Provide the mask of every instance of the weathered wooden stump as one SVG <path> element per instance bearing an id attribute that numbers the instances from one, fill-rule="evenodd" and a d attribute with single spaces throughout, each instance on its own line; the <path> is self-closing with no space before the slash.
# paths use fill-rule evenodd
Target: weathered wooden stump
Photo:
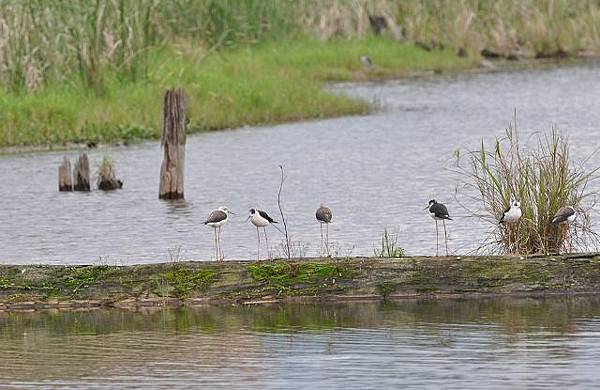
<path id="1" fill-rule="evenodd" d="M 62 163 L 59 167 L 58 172 L 59 191 L 64 192 L 69 192 L 73 191 L 73 182 L 71 164 L 69 159 L 65 155 Z"/>
<path id="2" fill-rule="evenodd" d="M 79 156 L 79 157 L 75 164 L 73 173 L 74 183 L 73 187 L 74 191 L 90 191 L 90 167 L 88 155 L 84 153 Z"/>
<path id="3" fill-rule="evenodd" d="M 115 168 L 113 162 L 111 158 L 106 155 L 102 160 L 99 167 L 98 172 L 98 189 L 106 191 L 112 190 L 121 189 L 123 185 L 122 181 L 116 178 L 116 173 Z"/>
<path id="4" fill-rule="evenodd" d="M 188 106 L 188 99 L 185 93 L 182 89 L 172 89 L 166 91 L 164 98 L 163 115 L 163 129 L 161 139 L 161 146 L 164 150 L 164 155 L 160 173 L 159 199 L 184 199 L 184 175 L 186 132 L 186 128 L 189 121 L 187 112 Z"/>

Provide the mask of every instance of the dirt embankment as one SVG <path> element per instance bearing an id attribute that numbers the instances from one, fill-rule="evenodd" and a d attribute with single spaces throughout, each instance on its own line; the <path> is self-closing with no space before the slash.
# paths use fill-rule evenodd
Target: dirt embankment
<path id="1" fill-rule="evenodd" d="M 245 261 L 209 262 L 185 262 L 124 266 L 92 265 L 88 266 L 0 265 L 0 310 L 72 309 L 90 307 L 123 307 L 196 305 L 213 304 L 242 304 L 309 301 L 382 300 L 422 297 L 427 298 L 503 295 L 531 295 L 600 293 L 600 254 L 575 254 L 566 256 L 520 257 L 409 257 L 397 259 L 364 258 L 281 260 L 266 262 Z"/>

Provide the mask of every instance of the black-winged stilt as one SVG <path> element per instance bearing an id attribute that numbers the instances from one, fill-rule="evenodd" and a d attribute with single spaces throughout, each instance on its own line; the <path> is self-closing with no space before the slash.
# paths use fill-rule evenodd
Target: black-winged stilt
<path id="1" fill-rule="evenodd" d="M 257 259 L 260 260 L 260 237 L 259 228 L 262 227 L 263 229 L 267 251 L 269 258 L 272 258 L 272 254 L 269 248 L 268 239 L 266 228 L 271 224 L 279 223 L 274 220 L 264 211 L 253 208 L 249 210 L 250 214 L 248 218 L 251 222 L 257 229 Z"/>
<path id="2" fill-rule="evenodd" d="M 559 209 L 553 217 L 550 223 L 556 226 L 561 225 L 567 225 L 564 229 L 563 234 L 563 239 L 566 247 L 568 242 L 569 253 L 572 251 L 572 244 L 568 235 L 568 225 L 573 222 L 576 217 L 576 213 L 575 209 L 571 206 L 566 206 Z"/>
<path id="3" fill-rule="evenodd" d="M 222 206 L 217 209 L 212 211 L 207 218 L 204 223 L 204 224 L 214 228 L 215 236 L 215 243 L 216 259 L 217 261 L 221 260 L 222 261 L 224 257 L 221 247 L 220 238 L 220 234 L 221 226 L 227 222 L 229 214 L 234 214 L 226 206 Z"/>
<path id="4" fill-rule="evenodd" d="M 369 72 L 373 70 L 373 64 L 371 59 L 367 55 L 363 55 L 359 57 L 361 61 L 365 67 Z"/>
<path id="5" fill-rule="evenodd" d="M 510 224 L 518 222 L 522 215 L 522 211 L 520 207 L 520 202 L 515 200 L 511 202 L 509 207 L 505 209 L 502 216 L 499 221 L 499 224 Z M 515 230 L 515 237 L 514 242 L 511 238 L 511 233 L 507 226 L 506 226 L 508 238 L 508 243 L 509 253 L 512 245 L 516 244 L 518 236 L 517 237 L 518 232 Z M 518 246 L 515 251 L 518 253 Z"/>
<path id="6" fill-rule="evenodd" d="M 439 238 L 438 221 L 442 219 L 444 230 L 445 245 L 446 251 L 446 256 L 448 256 L 448 241 L 445 220 L 452 220 L 449 215 L 447 208 L 444 204 L 438 202 L 434 199 L 429 201 L 428 206 L 424 209 L 428 209 L 431 217 L 435 220 L 436 224 L 436 256 L 440 255 L 439 254 Z"/>
<path id="7" fill-rule="evenodd" d="M 316 210 L 316 220 L 320 223 L 321 239 L 321 255 L 325 254 L 330 257 L 329 249 L 328 234 L 328 225 L 332 219 L 332 213 L 330 209 L 323 204 Z M 323 228 L 324 224 L 326 228 L 325 239 L 324 241 Z M 325 251 L 322 249 L 325 248 Z"/>

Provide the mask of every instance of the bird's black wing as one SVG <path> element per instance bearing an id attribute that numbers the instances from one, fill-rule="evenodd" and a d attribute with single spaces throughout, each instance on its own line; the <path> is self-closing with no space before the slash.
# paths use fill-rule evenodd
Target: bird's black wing
<path id="1" fill-rule="evenodd" d="M 327 207 L 319 207 L 316 212 L 316 219 L 321 222 L 328 223 L 330 223 L 332 218 L 332 214 L 331 210 Z"/>
<path id="2" fill-rule="evenodd" d="M 447 207 L 443 204 L 439 203 L 435 203 L 429 208 L 430 212 L 434 214 L 436 218 L 448 219 L 452 220 L 451 219 L 448 212 Z"/>
<path id="3" fill-rule="evenodd" d="M 499 221 L 499 223 L 503 223 L 504 222 L 504 218 L 507 212 L 508 213 L 510 211 L 511 207 L 512 206 L 508 206 L 504 211 Z"/>
<path id="4" fill-rule="evenodd" d="M 220 210 L 213 210 L 207 218 L 204 224 L 221 222 L 227 218 L 227 214 L 224 212 Z"/>
<path id="5" fill-rule="evenodd" d="M 278 222 L 273 220 L 267 213 L 261 210 L 257 210 L 260 216 L 267 220 L 270 223 L 278 223 Z"/>
<path id="6" fill-rule="evenodd" d="M 575 214 L 575 212 L 572 208 L 568 207 L 561 207 L 554 216 L 551 221 L 552 224 L 558 224 L 567 221 L 568 218 Z"/>

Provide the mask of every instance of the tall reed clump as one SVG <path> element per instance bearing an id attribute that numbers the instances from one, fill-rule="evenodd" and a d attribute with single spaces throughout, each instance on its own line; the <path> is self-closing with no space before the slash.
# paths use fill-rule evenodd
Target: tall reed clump
<path id="1" fill-rule="evenodd" d="M 505 138 L 496 138 L 491 148 L 482 141 L 479 149 L 467 153 L 466 164 L 462 164 L 461 156 L 457 155 L 458 171 L 465 179 L 463 190 L 467 192 L 473 204 L 480 202 L 482 209 L 469 211 L 493 225 L 493 231 L 491 237 L 483 243 L 480 249 L 486 249 L 493 253 L 505 253 L 534 254 L 559 252 L 564 243 L 564 226 L 551 225 L 550 222 L 555 213 L 563 206 L 569 205 L 577 209 L 577 219 L 569 228 L 569 240 L 573 243 L 574 249 L 582 250 L 598 246 L 598 236 L 591 231 L 590 210 L 597 194 L 587 185 L 593 180 L 598 178 L 599 167 L 587 169 L 581 164 L 575 164 L 570 157 L 568 141 L 555 127 L 547 134 L 538 133 L 531 137 L 534 141 L 531 146 L 522 144 L 519 139 L 516 125 L 512 124 L 507 128 Z M 522 216 L 518 223 L 498 225 L 499 219 L 510 204 L 511 200 L 520 200 Z"/>

